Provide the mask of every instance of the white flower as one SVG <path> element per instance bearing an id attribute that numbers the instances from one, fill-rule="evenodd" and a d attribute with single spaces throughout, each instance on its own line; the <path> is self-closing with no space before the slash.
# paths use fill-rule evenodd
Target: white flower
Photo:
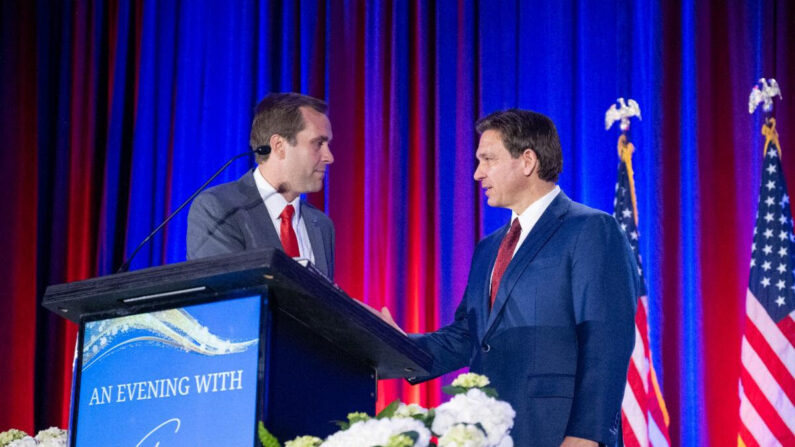
<path id="1" fill-rule="evenodd" d="M 14 441 L 10 443 L 7 447 L 37 447 L 38 444 L 34 438 L 29 436 Z"/>
<path id="2" fill-rule="evenodd" d="M 0 445 L 4 445 L 7 447 L 66 447 L 67 443 L 67 431 L 55 427 L 51 427 L 47 429 L 40 431 L 35 438 L 25 435 L 24 432 L 14 430 L 0 434 Z M 7 444 L 6 438 L 12 438 L 17 439 Z M 20 433 L 25 437 L 19 437 Z"/>
<path id="3" fill-rule="evenodd" d="M 414 447 L 427 446 L 430 441 L 431 435 L 430 431 L 425 427 L 423 423 L 414 419 L 402 418 L 393 418 L 391 419 L 372 419 L 355 423 L 348 430 L 340 431 L 328 437 L 321 447 L 369 447 L 385 445 L 389 442 L 390 437 L 401 433 L 413 431 L 419 435 Z"/>
<path id="4" fill-rule="evenodd" d="M 28 436 L 26 432 L 16 429 L 10 429 L 0 433 L 0 446 L 5 446 L 13 441 L 24 438 L 24 437 Z"/>
<path id="5" fill-rule="evenodd" d="M 439 447 L 486 447 L 487 440 L 482 430 L 476 426 L 468 424 L 456 424 L 449 429 L 443 436 L 439 438 Z"/>
<path id="6" fill-rule="evenodd" d="M 52 438 L 47 440 L 38 443 L 38 447 L 66 447 L 67 443 L 66 438 L 60 439 L 62 438 Z"/>
<path id="7" fill-rule="evenodd" d="M 285 447 L 315 447 L 321 445 L 322 439 L 312 436 L 301 436 L 285 443 Z"/>
<path id="8" fill-rule="evenodd" d="M 465 388 L 480 388 L 488 386 L 490 383 L 488 377 L 474 373 L 465 373 L 458 376 L 452 383 L 453 386 Z"/>
<path id="9" fill-rule="evenodd" d="M 65 444 L 67 436 L 67 432 L 64 430 L 57 427 L 51 427 L 45 430 L 41 430 L 36 436 L 35 439 L 40 442 L 44 441 L 53 440 L 63 440 Z"/>
<path id="10" fill-rule="evenodd" d="M 433 432 L 442 436 L 456 424 L 481 424 L 487 435 L 487 446 L 512 447 L 513 443 L 509 433 L 513 425 L 515 413 L 510 404 L 487 396 L 484 392 L 476 388 L 467 391 L 467 393 L 454 396 L 450 401 L 441 405 L 437 408 L 432 428 Z"/>
<path id="11" fill-rule="evenodd" d="M 396 411 L 395 412 L 394 417 L 410 418 L 417 415 L 424 415 L 429 411 L 425 408 L 417 404 L 411 404 L 407 405 L 401 402 Z"/>

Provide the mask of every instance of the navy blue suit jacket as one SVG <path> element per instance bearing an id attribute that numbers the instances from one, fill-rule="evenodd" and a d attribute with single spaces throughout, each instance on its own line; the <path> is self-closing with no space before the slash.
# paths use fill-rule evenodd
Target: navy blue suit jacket
<path id="1" fill-rule="evenodd" d="M 501 281 L 492 311 L 488 309 L 490 278 L 500 244 L 510 225 L 505 226 L 481 241 L 476 247 L 465 293 L 451 324 L 435 332 L 411 337 L 435 357 L 430 376 L 408 379 L 417 383 L 466 366 L 475 372 L 487 375 L 501 398 L 511 403 L 517 414 L 512 435 L 516 446 L 558 447 L 565 436 L 577 436 L 613 446 L 620 426 L 620 411 L 629 360 L 635 339 L 634 316 L 639 283 L 636 263 L 627 240 L 612 216 L 574 202 L 560 192 L 540 218 L 512 259 Z"/>
<path id="2" fill-rule="evenodd" d="M 251 170 L 236 181 L 222 184 L 202 192 L 191 204 L 188 218 L 187 241 L 187 256 L 188 260 L 255 249 L 276 248 L 283 250 L 280 238 L 274 227 L 267 209 L 260 195 Z M 334 227 L 328 216 L 308 203 L 301 200 L 301 210 L 314 256 L 317 269 L 330 279 L 334 278 Z"/>

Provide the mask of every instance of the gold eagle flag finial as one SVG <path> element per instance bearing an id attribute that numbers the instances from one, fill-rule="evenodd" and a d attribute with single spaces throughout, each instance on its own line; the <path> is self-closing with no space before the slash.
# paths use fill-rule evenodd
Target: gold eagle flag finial
<path id="1" fill-rule="evenodd" d="M 764 157 L 771 142 L 775 144 L 780 158 L 781 156 L 781 148 L 779 142 L 778 133 L 776 129 L 776 122 L 774 118 L 770 116 L 773 109 L 773 100 L 777 97 L 782 100 L 781 90 L 777 82 L 774 78 L 766 79 L 761 77 L 752 89 L 749 95 L 748 110 L 751 115 L 762 103 L 762 109 L 766 116 L 761 132 L 765 137 L 765 143 L 763 149 L 763 157 Z"/>
<path id="2" fill-rule="evenodd" d="M 619 158 L 625 165 L 627 169 L 631 199 L 633 207 L 633 214 L 635 225 L 638 226 L 638 215 L 634 179 L 634 173 L 632 165 L 632 156 L 635 150 L 634 145 L 628 140 L 627 133 L 630 127 L 630 118 L 635 117 L 642 120 L 639 104 L 634 100 L 630 98 L 625 102 L 624 98 L 618 98 L 617 101 L 620 106 L 619 108 L 614 104 L 605 112 L 605 127 L 608 131 L 616 121 L 620 121 L 621 136 L 619 136 L 617 146 Z"/>

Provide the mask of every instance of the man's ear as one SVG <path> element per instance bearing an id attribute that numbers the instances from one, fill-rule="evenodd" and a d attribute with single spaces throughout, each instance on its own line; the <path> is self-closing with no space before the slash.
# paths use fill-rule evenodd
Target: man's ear
<path id="1" fill-rule="evenodd" d="M 528 148 L 524 151 L 520 157 L 522 159 L 523 173 L 524 175 L 529 177 L 535 172 L 537 172 L 539 160 L 536 154 L 533 150 Z"/>
<path id="2" fill-rule="evenodd" d="M 277 134 L 273 134 L 270 138 L 269 143 L 271 147 L 272 152 L 271 157 L 275 156 L 280 159 L 284 159 L 286 155 L 286 140 L 281 136 Z"/>

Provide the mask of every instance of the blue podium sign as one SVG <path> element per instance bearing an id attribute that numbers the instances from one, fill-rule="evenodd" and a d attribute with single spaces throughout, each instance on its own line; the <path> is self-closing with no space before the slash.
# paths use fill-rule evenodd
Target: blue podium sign
<path id="1" fill-rule="evenodd" d="M 256 406 L 262 296 L 253 296 L 84 323 L 78 370 L 77 412 L 72 429 L 77 447 L 118 445 L 131 447 L 166 446 L 254 446 L 257 414 Z"/>

